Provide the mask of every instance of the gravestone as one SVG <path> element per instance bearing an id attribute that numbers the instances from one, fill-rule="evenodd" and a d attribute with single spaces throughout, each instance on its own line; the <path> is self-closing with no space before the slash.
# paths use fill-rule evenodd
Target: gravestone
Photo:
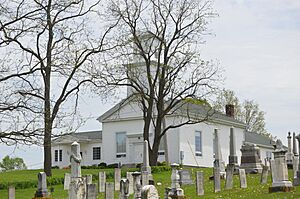
<path id="1" fill-rule="evenodd" d="M 65 173 L 64 176 L 64 190 L 69 190 L 70 182 L 71 180 L 70 173 Z"/>
<path id="2" fill-rule="evenodd" d="M 120 190 L 119 199 L 128 199 L 129 197 L 129 180 L 127 179 L 121 179 L 120 182 Z"/>
<path id="3" fill-rule="evenodd" d="M 114 177 L 115 186 L 115 190 L 118 191 L 120 190 L 120 186 L 121 174 L 121 169 L 119 168 L 115 168 Z"/>
<path id="4" fill-rule="evenodd" d="M 134 187 L 133 184 L 133 178 L 132 173 L 134 172 L 127 172 L 126 175 L 126 177 L 129 181 L 129 193 L 130 195 L 134 193 L 133 188 Z"/>
<path id="5" fill-rule="evenodd" d="M 190 170 L 182 170 L 182 169 L 178 171 L 180 178 L 179 177 L 179 182 L 180 186 L 185 185 L 193 184 L 194 183 L 191 177 L 191 173 Z"/>
<path id="6" fill-rule="evenodd" d="M 300 164 L 299 166 L 300 161 L 298 159 L 298 165 L 296 165 L 297 172 L 296 173 L 296 177 L 294 177 L 293 181 L 293 185 L 295 186 L 299 186 L 300 184 L 300 172 L 299 168 L 300 170 Z M 296 138 L 298 142 L 298 146 L 299 146 L 298 148 L 300 149 L 300 134 L 296 136 Z"/>
<path id="7" fill-rule="evenodd" d="M 180 177 L 178 173 L 177 167 L 178 169 L 179 165 L 175 163 L 174 163 L 170 165 L 172 167 L 171 182 L 171 187 L 169 193 L 167 195 L 172 198 L 175 199 L 183 198 L 184 196 L 184 192 L 180 187 L 179 181 Z"/>
<path id="8" fill-rule="evenodd" d="M 214 173 L 213 177 L 214 181 L 214 192 L 218 192 L 221 191 L 221 186 L 220 181 L 221 176 L 220 171 L 221 173 L 220 164 L 220 151 L 221 153 L 219 142 L 217 129 L 216 128 L 214 132 L 215 140 L 215 156 L 213 172 Z"/>
<path id="9" fill-rule="evenodd" d="M 228 164 L 226 172 L 226 176 L 225 189 L 232 189 L 233 187 L 233 181 L 234 165 L 232 164 Z"/>
<path id="10" fill-rule="evenodd" d="M 239 169 L 239 173 L 240 183 L 240 188 L 247 188 L 247 184 L 246 173 L 244 169 Z"/>
<path id="11" fill-rule="evenodd" d="M 288 142 L 288 151 L 286 155 L 286 159 L 288 168 L 292 168 L 293 166 L 293 156 L 291 142 L 291 137 L 292 139 L 291 134 L 292 133 L 288 132 L 287 140 Z"/>
<path id="12" fill-rule="evenodd" d="M 147 186 L 145 185 L 149 185 L 149 173 L 147 171 L 143 171 L 141 172 L 142 180 L 142 187 Z"/>
<path id="13" fill-rule="evenodd" d="M 260 180 L 261 184 L 266 184 L 267 183 L 268 175 L 268 170 L 269 170 L 268 166 L 263 166 L 263 169 L 261 175 L 261 182 Z"/>
<path id="14" fill-rule="evenodd" d="M 215 157 L 216 159 L 216 155 L 219 162 L 220 172 L 221 178 L 223 178 L 224 179 L 226 174 L 225 167 L 225 161 L 223 161 L 221 149 L 219 140 L 219 136 L 218 129 L 214 129 L 214 139 L 213 141 L 215 153 Z"/>
<path id="15" fill-rule="evenodd" d="M 196 174 L 196 186 L 197 194 L 198 196 L 203 195 L 204 195 L 204 178 L 203 171 L 197 171 Z"/>
<path id="16" fill-rule="evenodd" d="M 44 172 L 39 172 L 38 177 L 38 185 L 37 190 L 35 194 L 34 198 L 44 198 L 46 199 L 51 198 L 49 195 L 47 188 L 46 173 Z"/>
<path id="17" fill-rule="evenodd" d="M 154 185 L 147 185 L 143 187 L 142 190 L 142 199 L 159 199 L 159 195 L 157 190 Z"/>
<path id="18" fill-rule="evenodd" d="M 134 192 L 134 199 L 139 198 L 141 198 L 141 192 L 142 188 L 141 181 L 141 173 L 139 172 L 133 172 L 132 174 L 133 178 Z"/>
<path id="19" fill-rule="evenodd" d="M 276 192 L 280 191 L 287 192 L 291 191 L 293 188 L 292 184 L 288 179 L 288 172 L 286 162 L 285 155 L 287 151 L 283 148 L 282 142 L 278 139 L 276 142 L 276 148 L 274 152 L 273 151 L 274 156 L 274 160 L 271 161 L 272 181 L 272 185 L 273 186 L 269 187 L 269 192 Z"/>
<path id="20" fill-rule="evenodd" d="M 298 178 L 297 177 L 297 174 L 299 162 L 299 157 L 297 151 L 297 144 L 295 132 L 293 134 L 293 169 L 294 179 Z"/>
<path id="21" fill-rule="evenodd" d="M 238 170 L 238 161 L 236 153 L 236 147 L 235 136 L 234 129 L 232 126 L 230 129 L 230 147 L 229 164 L 230 164 L 234 165 L 234 169 L 236 173 Z"/>
<path id="22" fill-rule="evenodd" d="M 8 199 L 15 199 L 15 187 L 13 186 L 9 186 L 8 193 Z"/>
<path id="23" fill-rule="evenodd" d="M 99 172 L 98 177 L 99 175 L 99 183 L 98 188 L 99 186 L 98 190 L 100 194 L 100 192 L 105 192 L 105 187 L 106 179 L 106 175 L 105 171 L 103 172 Z"/>
<path id="24" fill-rule="evenodd" d="M 151 168 L 149 162 L 149 156 L 148 141 L 146 140 L 144 141 L 143 154 L 143 163 L 141 168 L 141 172 L 148 172 L 149 176 L 151 173 Z"/>
<path id="25" fill-rule="evenodd" d="M 255 170 L 259 173 L 263 172 L 262 171 L 262 163 L 260 157 L 260 151 L 259 147 L 254 144 L 243 144 L 240 150 L 241 150 L 242 155 L 241 158 L 241 163 L 240 168 L 245 169 L 246 173 L 249 173 Z"/>
<path id="26" fill-rule="evenodd" d="M 86 184 L 84 179 L 82 178 L 81 173 L 81 162 L 80 147 L 79 143 L 75 142 L 74 141 L 71 145 L 71 153 L 70 157 L 71 167 L 71 180 L 69 188 L 69 199 L 81 199 L 86 198 Z"/>
<path id="27" fill-rule="evenodd" d="M 86 175 L 85 176 L 87 186 L 88 184 L 92 184 L 92 174 L 88 174 Z"/>
<path id="28" fill-rule="evenodd" d="M 87 192 L 86 197 L 87 195 L 86 199 L 97 199 L 97 188 L 96 184 L 88 184 L 86 185 L 87 187 Z"/>
<path id="29" fill-rule="evenodd" d="M 115 189 L 114 183 L 110 182 L 106 182 L 105 185 L 105 199 L 114 199 L 114 187 Z"/>

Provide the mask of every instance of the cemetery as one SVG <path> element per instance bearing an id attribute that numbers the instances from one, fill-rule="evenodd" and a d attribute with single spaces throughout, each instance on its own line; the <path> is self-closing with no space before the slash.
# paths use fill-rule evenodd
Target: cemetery
<path id="1" fill-rule="evenodd" d="M 296 190 L 299 185 L 299 166 L 292 170 L 288 170 L 286 156 L 287 151 L 291 151 L 291 149 L 286 150 L 279 138 L 276 142 L 274 153 L 274 160 L 266 161 L 262 168 L 262 172 L 246 172 L 246 170 L 239 167 L 237 158 L 235 154 L 235 150 L 234 134 L 231 132 L 229 163 L 226 169 L 226 179 L 221 177 L 218 133 L 216 129 L 215 134 L 216 153 L 213 168 L 209 168 L 183 167 L 175 163 L 168 166 L 162 166 L 150 167 L 148 157 L 148 148 L 144 147 L 143 155 L 143 163 L 141 168 L 121 168 L 119 164 L 117 168 L 107 168 L 81 169 L 81 165 L 80 144 L 76 142 L 72 143 L 71 148 L 72 152 L 70 156 L 71 164 L 71 169 L 54 169 L 52 177 L 47 179 L 45 172 L 34 170 L 4 172 L 0 174 L 0 192 L 1 198 L 6 198 L 13 199 L 17 198 L 52 199 L 61 199 L 65 198 L 74 199 L 94 199 L 99 198 L 112 199 L 116 198 L 123 199 L 133 198 L 134 199 L 182 199 L 202 197 L 207 198 L 250 198 L 254 197 L 261 198 L 285 197 L 283 198 L 300 198 L 300 192 Z M 143 146 L 148 146 L 147 140 L 145 141 Z M 299 136 L 293 137 L 300 142 Z M 257 166 L 253 164 L 253 169 Z M 294 156 L 291 157 L 293 162 Z M 294 147 L 296 152 L 296 144 Z M 213 178 L 209 177 L 213 174 Z"/>

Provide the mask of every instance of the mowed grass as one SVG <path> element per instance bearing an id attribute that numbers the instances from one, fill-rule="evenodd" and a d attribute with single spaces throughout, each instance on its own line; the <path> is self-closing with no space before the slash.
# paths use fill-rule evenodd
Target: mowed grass
<path id="1" fill-rule="evenodd" d="M 268 183 L 263 185 L 260 184 L 260 174 L 247 174 L 247 183 L 248 187 L 245 189 L 239 188 L 239 179 L 238 175 L 234 175 L 234 188 L 230 190 L 224 190 L 225 180 L 222 180 L 222 191 L 214 194 L 213 187 L 213 181 L 208 179 L 212 174 L 212 168 L 198 168 L 196 169 L 192 169 L 191 168 L 193 179 L 197 170 L 202 170 L 204 173 L 204 177 L 205 181 L 204 184 L 205 196 L 196 196 L 196 185 L 186 185 L 182 187 L 184 190 L 187 199 L 204 198 L 243 198 L 256 199 L 260 198 L 264 199 L 291 198 L 300 198 L 300 187 L 295 187 L 293 191 L 288 193 L 268 193 L 268 189 L 271 184 L 271 178 L 269 175 Z M 0 173 L 0 182 L 11 182 L 24 181 L 27 179 L 37 179 L 37 173 L 41 170 L 28 170 L 26 171 L 17 171 L 4 173 Z M 168 171 L 153 174 L 154 179 L 156 183 L 159 182 L 163 184 L 159 186 L 156 186 L 159 192 L 161 199 L 163 199 L 164 191 L 166 187 L 170 187 L 171 183 L 170 177 L 172 172 Z M 35 188 L 31 188 L 27 189 L 16 189 L 16 199 L 30 199 L 33 197 L 36 190 Z M 63 185 L 53 185 L 54 191 L 52 197 L 54 199 L 68 199 L 68 192 L 63 190 Z M 53 172 L 53 177 L 62 177 L 65 173 L 70 171 L 68 170 L 64 170 L 54 169 Z M 96 174 L 101 170 L 95 169 L 85 169 L 81 171 L 84 174 Z M 4 198 L 4 199 L 8 198 L 7 194 L 7 190 L 0 190 L 0 199 Z M 99 199 L 103 199 L 105 195 L 101 193 L 98 196 Z M 292 174 L 292 170 L 289 170 L 290 181 Z M 118 192 L 115 192 L 115 198 L 118 199 Z M 97 179 L 94 179 L 94 183 L 97 183 Z M 113 179 L 109 179 L 106 181 L 113 181 Z M 129 197 L 133 199 L 133 196 Z M 112 171 L 108 169 L 107 171 Z"/>

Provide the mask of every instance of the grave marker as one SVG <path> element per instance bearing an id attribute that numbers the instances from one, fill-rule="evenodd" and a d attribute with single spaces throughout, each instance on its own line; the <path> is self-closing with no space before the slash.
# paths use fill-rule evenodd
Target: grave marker
<path id="1" fill-rule="evenodd" d="M 71 180 L 70 173 L 65 173 L 64 176 L 64 190 L 69 190 L 70 182 Z"/>
<path id="2" fill-rule="evenodd" d="M 142 199 L 159 199 L 158 191 L 157 190 L 154 185 L 147 185 L 143 187 L 142 190 Z"/>
<path id="3" fill-rule="evenodd" d="M 114 187 L 115 189 L 114 183 L 110 182 L 106 182 L 105 185 L 105 199 L 114 199 Z"/>
<path id="4" fill-rule="evenodd" d="M 99 186 L 98 184 L 99 188 L 98 191 L 101 192 L 105 192 L 105 187 L 106 179 L 106 175 L 105 171 L 103 172 L 99 172 L 98 177 L 99 175 Z"/>
<path id="5" fill-rule="evenodd" d="M 13 186 L 9 186 L 8 193 L 8 199 L 15 199 L 15 187 Z"/>
<path id="6" fill-rule="evenodd" d="M 120 186 L 121 174 L 121 169 L 119 168 L 115 168 L 114 177 L 115 186 L 115 190 L 118 191 L 120 190 Z"/>
<path id="7" fill-rule="evenodd" d="M 198 196 L 203 195 L 204 195 L 204 180 L 203 171 L 197 171 L 196 174 L 196 186 L 197 194 Z"/>
<path id="8" fill-rule="evenodd" d="M 245 169 L 239 169 L 239 173 L 240 183 L 240 187 L 243 188 L 247 188 L 247 182 Z"/>

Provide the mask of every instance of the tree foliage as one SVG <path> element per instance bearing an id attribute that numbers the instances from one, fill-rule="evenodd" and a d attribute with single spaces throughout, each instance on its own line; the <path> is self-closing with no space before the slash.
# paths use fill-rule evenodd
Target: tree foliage
<path id="1" fill-rule="evenodd" d="M 203 36 L 207 33 L 207 25 L 210 19 L 215 16 L 211 6 L 210 1 L 190 0 L 126 0 L 118 1 L 112 0 L 109 8 L 107 19 L 114 21 L 120 20 L 115 31 L 117 36 L 114 40 L 118 43 L 118 47 L 107 60 L 108 67 L 104 75 L 108 85 L 129 87 L 128 91 L 128 95 L 133 95 L 139 104 L 143 113 L 144 125 L 143 133 L 144 139 L 149 141 L 150 132 L 153 128 L 154 139 L 151 146 L 149 143 L 149 156 L 151 165 L 156 165 L 159 144 L 162 138 L 168 130 L 189 124 L 201 122 L 207 119 L 205 115 L 200 117 L 190 114 L 188 105 L 192 101 L 203 102 L 215 89 L 217 80 L 219 80 L 219 70 L 218 66 L 211 62 L 203 60 L 200 55 L 200 47 L 204 40 Z M 166 116 L 175 114 L 182 116 L 183 114 L 187 117 L 180 117 L 179 123 L 168 123 L 163 127 Z M 184 113 L 178 113 L 181 109 L 185 109 Z"/>
<path id="2" fill-rule="evenodd" d="M 22 158 L 17 157 L 13 158 L 12 158 L 7 155 L 8 156 L 5 156 L 2 160 L 2 162 L 0 162 L 0 168 L 1 168 L 6 171 L 13 170 L 23 170 L 27 169 L 27 168 Z"/>
<path id="3" fill-rule="evenodd" d="M 267 131 L 265 127 L 265 112 L 260 110 L 258 105 L 255 101 L 251 100 L 245 100 L 241 103 L 235 94 L 234 91 L 230 90 L 223 89 L 218 96 L 214 104 L 214 108 L 219 111 L 224 112 L 225 112 L 225 105 L 230 104 L 234 105 L 234 109 L 235 119 L 239 120 L 243 122 L 247 125 L 246 128 L 247 131 L 265 135 L 268 136 L 270 135 Z"/>

